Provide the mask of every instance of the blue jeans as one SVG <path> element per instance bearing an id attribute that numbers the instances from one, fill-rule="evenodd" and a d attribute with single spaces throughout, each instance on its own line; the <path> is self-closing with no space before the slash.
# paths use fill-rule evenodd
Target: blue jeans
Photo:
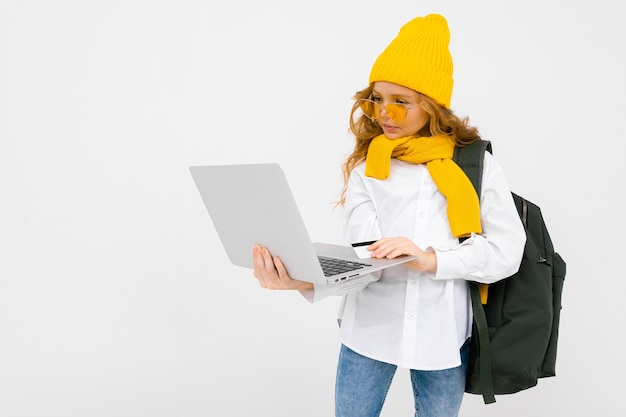
<path id="1" fill-rule="evenodd" d="M 338 363 L 335 392 L 335 407 L 336 417 L 378 417 L 380 413 L 396 370 L 397 366 L 371 359 L 361 355 L 342 345 Z M 457 417 L 464 394 L 469 344 L 465 343 L 461 350 L 462 365 L 455 368 L 436 371 L 426 371 L 410 370 L 415 403 L 415 417 Z"/>

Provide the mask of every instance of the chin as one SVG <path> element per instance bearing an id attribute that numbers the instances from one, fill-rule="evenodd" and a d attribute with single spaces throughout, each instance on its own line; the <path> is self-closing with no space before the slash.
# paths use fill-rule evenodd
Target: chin
<path id="1" fill-rule="evenodd" d="M 404 137 L 404 135 L 397 133 L 384 133 L 387 139 L 392 140 L 400 139 L 400 138 Z"/>

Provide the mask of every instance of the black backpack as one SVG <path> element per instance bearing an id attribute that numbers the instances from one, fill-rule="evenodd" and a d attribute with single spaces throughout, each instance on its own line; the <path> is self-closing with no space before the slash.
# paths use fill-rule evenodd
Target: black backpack
<path id="1" fill-rule="evenodd" d="M 539 378 L 555 376 L 557 344 L 561 307 L 561 297 L 567 265 L 555 250 L 538 206 L 513 193 L 513 199 L 526 230 L 527 240 L 520 268 L 516 274 L 488 286 L 488 299 L 486 304 L 482 305 L 477 282 L 469 282 L 474 317 L 465 392 L 482 395 L 485 404 L 495 403 L 495 395 L 510 394 L 536 386 Z M 491 142 L 480 140 L 466 146 L 455 148 L 454 160 L 464 171 L 473 184 L 479 196 L 482 177 L 484 152 L 491 151 Z"/>

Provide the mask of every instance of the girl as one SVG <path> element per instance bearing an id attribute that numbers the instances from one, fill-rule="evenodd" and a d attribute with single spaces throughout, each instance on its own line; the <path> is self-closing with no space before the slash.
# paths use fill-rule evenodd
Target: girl
<path id="1" fill-rule="evenodd" d="M 490 153 L 485 153 L 482 191 L 479 199 L 467 177 L 452 160 L 454 148 L 479 139 L 478 130 L 450 110 L 453 81 L 447 20 L 441 15 L 429 15 L 409 21 L 375 62 L 370 74 L 369 86 L 356 94 L 350 121 L 350 129 L 357 141 L 343 168 L 345 182 L 341 200 L 344 210 L 346 242 L 376 241 L 367 248 L 375 258 L 417 255 L 414 260 L 363 279 L 335 285 L 314 285 L 290 277 L 279 259 L 260 246 L 253 248 L 254 274 L 263 288 L 299 290 L 311 303 L 332 295 L 343 295 L 339 313 L 341 346 L 336 377 L 336 417 L 378 417 L 397 367 L 409 369 L 415 400 L 415 415 L 421 417 L 453 417 L 458 415 L 464 393 L 468 343 L 471 333 L 472 315 L 467 280 L 488 284 L 512 275 L 519 267 L 525 242 L 525 234 L 502 169 Z"/>

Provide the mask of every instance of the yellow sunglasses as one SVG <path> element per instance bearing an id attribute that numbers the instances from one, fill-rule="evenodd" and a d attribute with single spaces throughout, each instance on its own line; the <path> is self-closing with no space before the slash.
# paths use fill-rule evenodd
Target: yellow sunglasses
<path id="1" fill-rule="evenodd" d="M 412 109 L 405 104 L 399 103 L 392 103 L 384 105 L 376 102 L 370 99 L 360 99 L 359 104 L 360 108 L 365 115 L 372 120 L 378 119 L 380 117 L 380 113 L 384 110 L 388 118 L 395 122 L 402 122 L 406 117 L 408 110 Z"/>

